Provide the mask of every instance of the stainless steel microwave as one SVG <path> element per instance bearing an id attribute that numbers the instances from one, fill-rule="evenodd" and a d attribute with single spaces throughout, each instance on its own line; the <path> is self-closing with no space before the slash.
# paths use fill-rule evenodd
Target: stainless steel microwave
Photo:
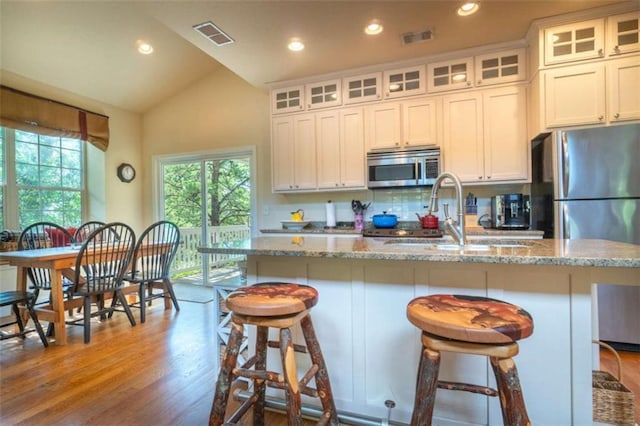
<path id="1" fill-rule="evenodd" d="M 409 150 L 411 151 L 377 152 L 367 153 L 368 184 L 368 188 L 372 189 L 381 188 L 425 186 L 432 186 L 440 172 L 440 149 L 436 148 Z"/>

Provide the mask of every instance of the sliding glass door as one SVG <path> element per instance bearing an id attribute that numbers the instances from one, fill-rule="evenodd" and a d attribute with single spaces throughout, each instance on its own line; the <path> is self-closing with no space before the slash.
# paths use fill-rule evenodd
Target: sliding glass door
<path id="1" fill-rule="evenodd" d="M 201 246 L 221 242 L 249 238 L 252 232 L 252 210 L 254 194 L 252 190 L 253 150 L 243 150 L 230 152 L 202 154 L 191 156 L 159 157 L 156 163 L 159 187 L 157 193 L 158 216 L 175 223 L 179 226 L 181 234 L 181 243 L 172 268 L 173 282 L 204 286 L 235 284 L 243 278 L 245 260 L 243 256 L 217 255 L 201 256 L 196 249 Z"/>

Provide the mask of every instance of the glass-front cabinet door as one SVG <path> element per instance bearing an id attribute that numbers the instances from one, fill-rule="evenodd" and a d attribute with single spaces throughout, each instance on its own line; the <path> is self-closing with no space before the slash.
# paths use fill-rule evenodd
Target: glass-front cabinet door
<path id="1" fill-rule="evenodd" d="M 482 86 L 524 80 L 526 75 L 525 58 L 525 49 L 516 49 L 512 50 L 476 56 L 475 59 L 475 70 L 476 86 Z"/>
<path id="2" fill-rule="evenodd" d="M 423 94 L 426 92 L 425 87 L 425 69 L 424 65 L 421 65 L 413 67 L 386 71 L 384 73 L 384 88 L 385 98 L 394 98 L 412 95 Z"/>
<path id="3" fill-rule="evenodd" d="M 596 58 L 604 56 L 604 20 L 601 19 L 587 21 L 549 28 L 545 29 L 545 64 L 548 65 L 573 61 Z"/>
<path id="4" fill-rule="evenodd" d="M 632 12 L 626 14 L 618 15 L 609 17 L 607 23 L 608 38 L 607 53 L 610 55 L 614 55 L 632 52 L 640 50 L 640 12 Z"/>
<path id="5" fill-rule="evenodd" d="M 308 84 L 306 86 L 306 92 L 307 110 L 336 106 L 342 105 L 341 80 L 339 79 L 333 80 Z"/>
<path id="6" fill-rule="evenodd" d="M 272 113 L 274 114 L 304 111 L 304 86 L 295 86 L 291 87 L 278 89 L 273 89 L 271 93 L 272 97 Z"/>
<path id="7" fill-rule="evenodd" d="M 473 77 L 473 57 L 468 57 L 455 60 L 428 64 L 427 70 L 428 74 L 428 90 L 430 93 L 472 87 Z"/>
<path id="8" fill-rule="evenodd" d="M 381 88 L 382 72 L 368 74 L 349 77 L 345 77 L 343 80 L 343 85 L 344 95 L 343 104 L 349 104 L 379 100 L 381 97 Z"/>

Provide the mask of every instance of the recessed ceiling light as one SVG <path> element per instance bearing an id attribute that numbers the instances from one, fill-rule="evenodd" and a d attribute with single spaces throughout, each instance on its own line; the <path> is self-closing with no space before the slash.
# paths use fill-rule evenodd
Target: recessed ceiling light
<path id="1" fill-rule="evenodd" d="M 303 50 L 305 47 L 304 43 L 299 39 L 295 38 L 289 41 L 288 45 L 288 49 L 295 52 Z"/>
<path id="2" fill-rule="evenodd" d="M 374 19 L 365 27 L 364 32 L 369 35 L 375 35 L 379 34 L 383 31 L 383 27 L 381 23 L 376 19 Z"/>
<path id="3" fill-rule="evenodd" d="M 476 2 L 466 2 L 458 9 L 457 14 L 460 16 L 467 16 L 472 14 L 478 11 L 480 5 Z"/>
<path id="4" fill-rule="evenodd" d="M 147 42 L 143 40 L 137 40 L 136 44 L 137 48 L 138 51 L 142 54 L 147 55 L 151 54 L 154 50 L 152 46 Z"/>

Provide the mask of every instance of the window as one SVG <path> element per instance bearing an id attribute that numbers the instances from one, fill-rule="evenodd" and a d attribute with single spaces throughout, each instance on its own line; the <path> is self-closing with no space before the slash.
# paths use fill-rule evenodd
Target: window
<path id="1" fill-rule="evenodd" d="M 2 224 L 4 228 L 23 228 L 31 223 L 39 221 L 51 221 L 66 227 L 81 224 L 84 199 L 84 181 L 83 176 L 84 162 L 83 141 L 76 139 L 43 135 L 0 127 L 0 170 L 2 178 L 2 186 L 0 196 L 0 206 L 2 206 Z"/>

